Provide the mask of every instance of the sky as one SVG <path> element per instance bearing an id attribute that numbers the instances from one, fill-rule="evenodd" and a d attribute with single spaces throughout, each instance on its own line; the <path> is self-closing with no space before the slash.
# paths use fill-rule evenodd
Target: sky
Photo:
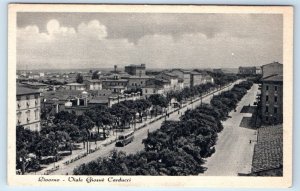
<path id="1" fill-rule="evenodd" d="M 146 68 L 236 68 L 240 66 L 258 66 L 276 61 L 283 63 L 283 16 L 278 14 L 234 14 L 166 13 L 41 13 L 18 12 L 17 17 L 17 69 L 48 69 L 111 68 L 116 65 L 121 68 L 130 64 L 146 64 Z"/>

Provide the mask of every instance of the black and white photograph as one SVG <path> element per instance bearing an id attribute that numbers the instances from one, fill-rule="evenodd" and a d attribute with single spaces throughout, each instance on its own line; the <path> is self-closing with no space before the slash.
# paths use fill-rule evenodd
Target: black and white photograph
<path id="1" fill-rule="evenodd" d="M 9 118 L 9 159 L 8 163 L 12 184 L 19 182 L 23 184 L 54 184 L 91 183 L 95 185 L 108 184 L 132 184 L 140 178 L 155 177 L 163 182 L 164 177 L 176 177 L 170 185 L 189 185 L 188 181 L 180 183 L 181 177 L 193 177 L 193 184 L 199 180 L 198 186 L 202 186 L 201 180 L 228 177 L 239 178 L 251 185 L 247 178 L 277 178 L 277 183 L 271 183 L 272 179 L 265 179 L 271 186 L 291 184 L 292 94 L 292 19 L 292 7 L 286 6 L 262 7 L 216 6 L 112 5 L 25 5 L 11 4 L 9 18 L 10 26 L 9 49 L 9 102 L 8 108 Z"/>

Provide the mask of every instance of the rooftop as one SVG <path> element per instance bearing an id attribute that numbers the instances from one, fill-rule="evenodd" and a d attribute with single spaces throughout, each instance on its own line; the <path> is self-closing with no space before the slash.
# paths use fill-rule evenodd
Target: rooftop
<path id="1" fill-rule="evenodd" d="M 88 101 L 90 102 L 87 103 L 92 104 L 104 104 L 108 103 L 108 97 L 104 96 L 106 97 L 102 96 L 98 96 L 100 97 L 95 97 Z"/>
<path id="2" fill-rule="evenodd" d="M 97 79 L 88 79 L 86 80 L 85 81 L 96 83 L 94 82 L 101 82 L 101 80 Z"/>
<path id="3" fill-rule="evenodd" d="M 75 83 L 68 83 L 70 84 L 66 84 L 66 86 L 85 86 L 85 84 Z"/>
<path id="4" fill-rule="evenodd" d="M 172 69 L 171 72 L 173 71 L 177 71 L 175 70 L 180 71 L 183 73 L 190 73 L 191 71 L 177 68 L 176 69 Z"/>
<path id="5" fill-rule="evenodd" d="M 17 91 L 17 95 L 23 95 L 36 94 L 40 94 L 40 93 L 37 89 L 33 89 L 21 86 L 17 86 L 16 91 L 17 89 L 16 93 Z"/>
<path id="6" fill-rule="evenodd" d="M 266 77 L 262 80 L 265 81 L 272 81 L 283 82 L 283 75 L 273 75 L 271 76 Z"/>
<path id="7" fill-rule="evenodd" d="M 272 126 L 262 127 L 258 129 L 258 140 L 256 146 L 255 144 L 252 166 L 252 172 L 258 172 L 263 171 L 270 170 L 282 167 L 283 163 L 283 131 L 282 124 L 274 126 Z"/>
<path id="8" fill-rule="evenodd" d="M 32 86 L 46 86 L 48 85 L 43 83 L 37 82 L 24 82 L 23 84 L 29 85 Z"/>
<path id="9" fill-rule="evenodd" d="M 283 65 L 281 63 L 277 62 L 274 62 L 260 66 L 262 67 L 270 65 Z"/>

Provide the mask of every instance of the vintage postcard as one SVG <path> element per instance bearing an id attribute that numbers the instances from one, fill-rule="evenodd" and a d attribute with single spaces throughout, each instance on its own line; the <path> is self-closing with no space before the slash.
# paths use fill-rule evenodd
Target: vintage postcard
<path id="1" fill-rule="evenodd" d="M 7 174 L 9 185 L 26 186 L 115 186 L 128 187 L 132 186 L 175 187 L 290 187 L 292 183 L 293 72 L 293 6 L 212 6 L 190 5 L 118 5 L 50 4 L 10 4 L 8 19 L 9 26 L 8 47 L 8 154 Z"/>

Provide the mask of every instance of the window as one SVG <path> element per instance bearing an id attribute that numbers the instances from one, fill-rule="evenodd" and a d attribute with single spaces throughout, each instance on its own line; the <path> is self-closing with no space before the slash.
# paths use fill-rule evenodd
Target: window
<path id="1" fill-rule="evenodd" d="M 267 122 L 269 118 L 268 117 L 267 115 L 265 119 Z"/>
<path id="2" fill-rule="evenodd" d="M 275 91 L 279 90 L 278 89 L 278 86 L 274 86 Z"/>
<path id="3" fill-rule="evenodd" d="M 17 96 L 17 101 L 20 101 L 21 100 L 21 96 Z"/>
<path id="4" fill-rule="evenodd" d="M 270 89 L 269 88 L 268 84 L 267 86 L 266 84 L 266 90 Z"/>
<path id="5" fill-rule="evenodd" d="M 22 112 L 18 112 L 17 115 L 17 125 L 20 125 L 21 123 L 21 116 Z"/>
<path id="6" fill-rule="evenodd" d="M 266 102 L 268 102 L 269 98 L 267 94 L 266 98 Z"/>
<path id="7" fill-rule="evenodd" d="M 38 120 L 38 116 L 39 118 L 38 114 L 39 114 L 38 110 L 35 110 L 35 120 Z"/>
<path id="8" fill-rule="evenodd" d="M 274 97 L 274 102 L 277 102 L 278 98 L 277 100 L 277 96 Z"/>
<path id="9" fill-rule="evenodd" d="M 277 114 L 278 112 L 278 108 L 276 107 L 274 107 L 274 114 Z"/>
<path id="10" fill-rule="evenodd" d="M 26 113 L 27 117 L 27 121 L 30 121 L 30 110 L 27 110 Z"/>
<path id="11" fill-rule="evenodd" d="M 28 96 L 27 94 L 26 99 L 29 100 L 30 98 L 29 94 Z"/>
<path id="12" fill-rule="evenodd" d="M 266 106 L 265 111 L 267 114 L 269 111 L 268 106 Z"/>

